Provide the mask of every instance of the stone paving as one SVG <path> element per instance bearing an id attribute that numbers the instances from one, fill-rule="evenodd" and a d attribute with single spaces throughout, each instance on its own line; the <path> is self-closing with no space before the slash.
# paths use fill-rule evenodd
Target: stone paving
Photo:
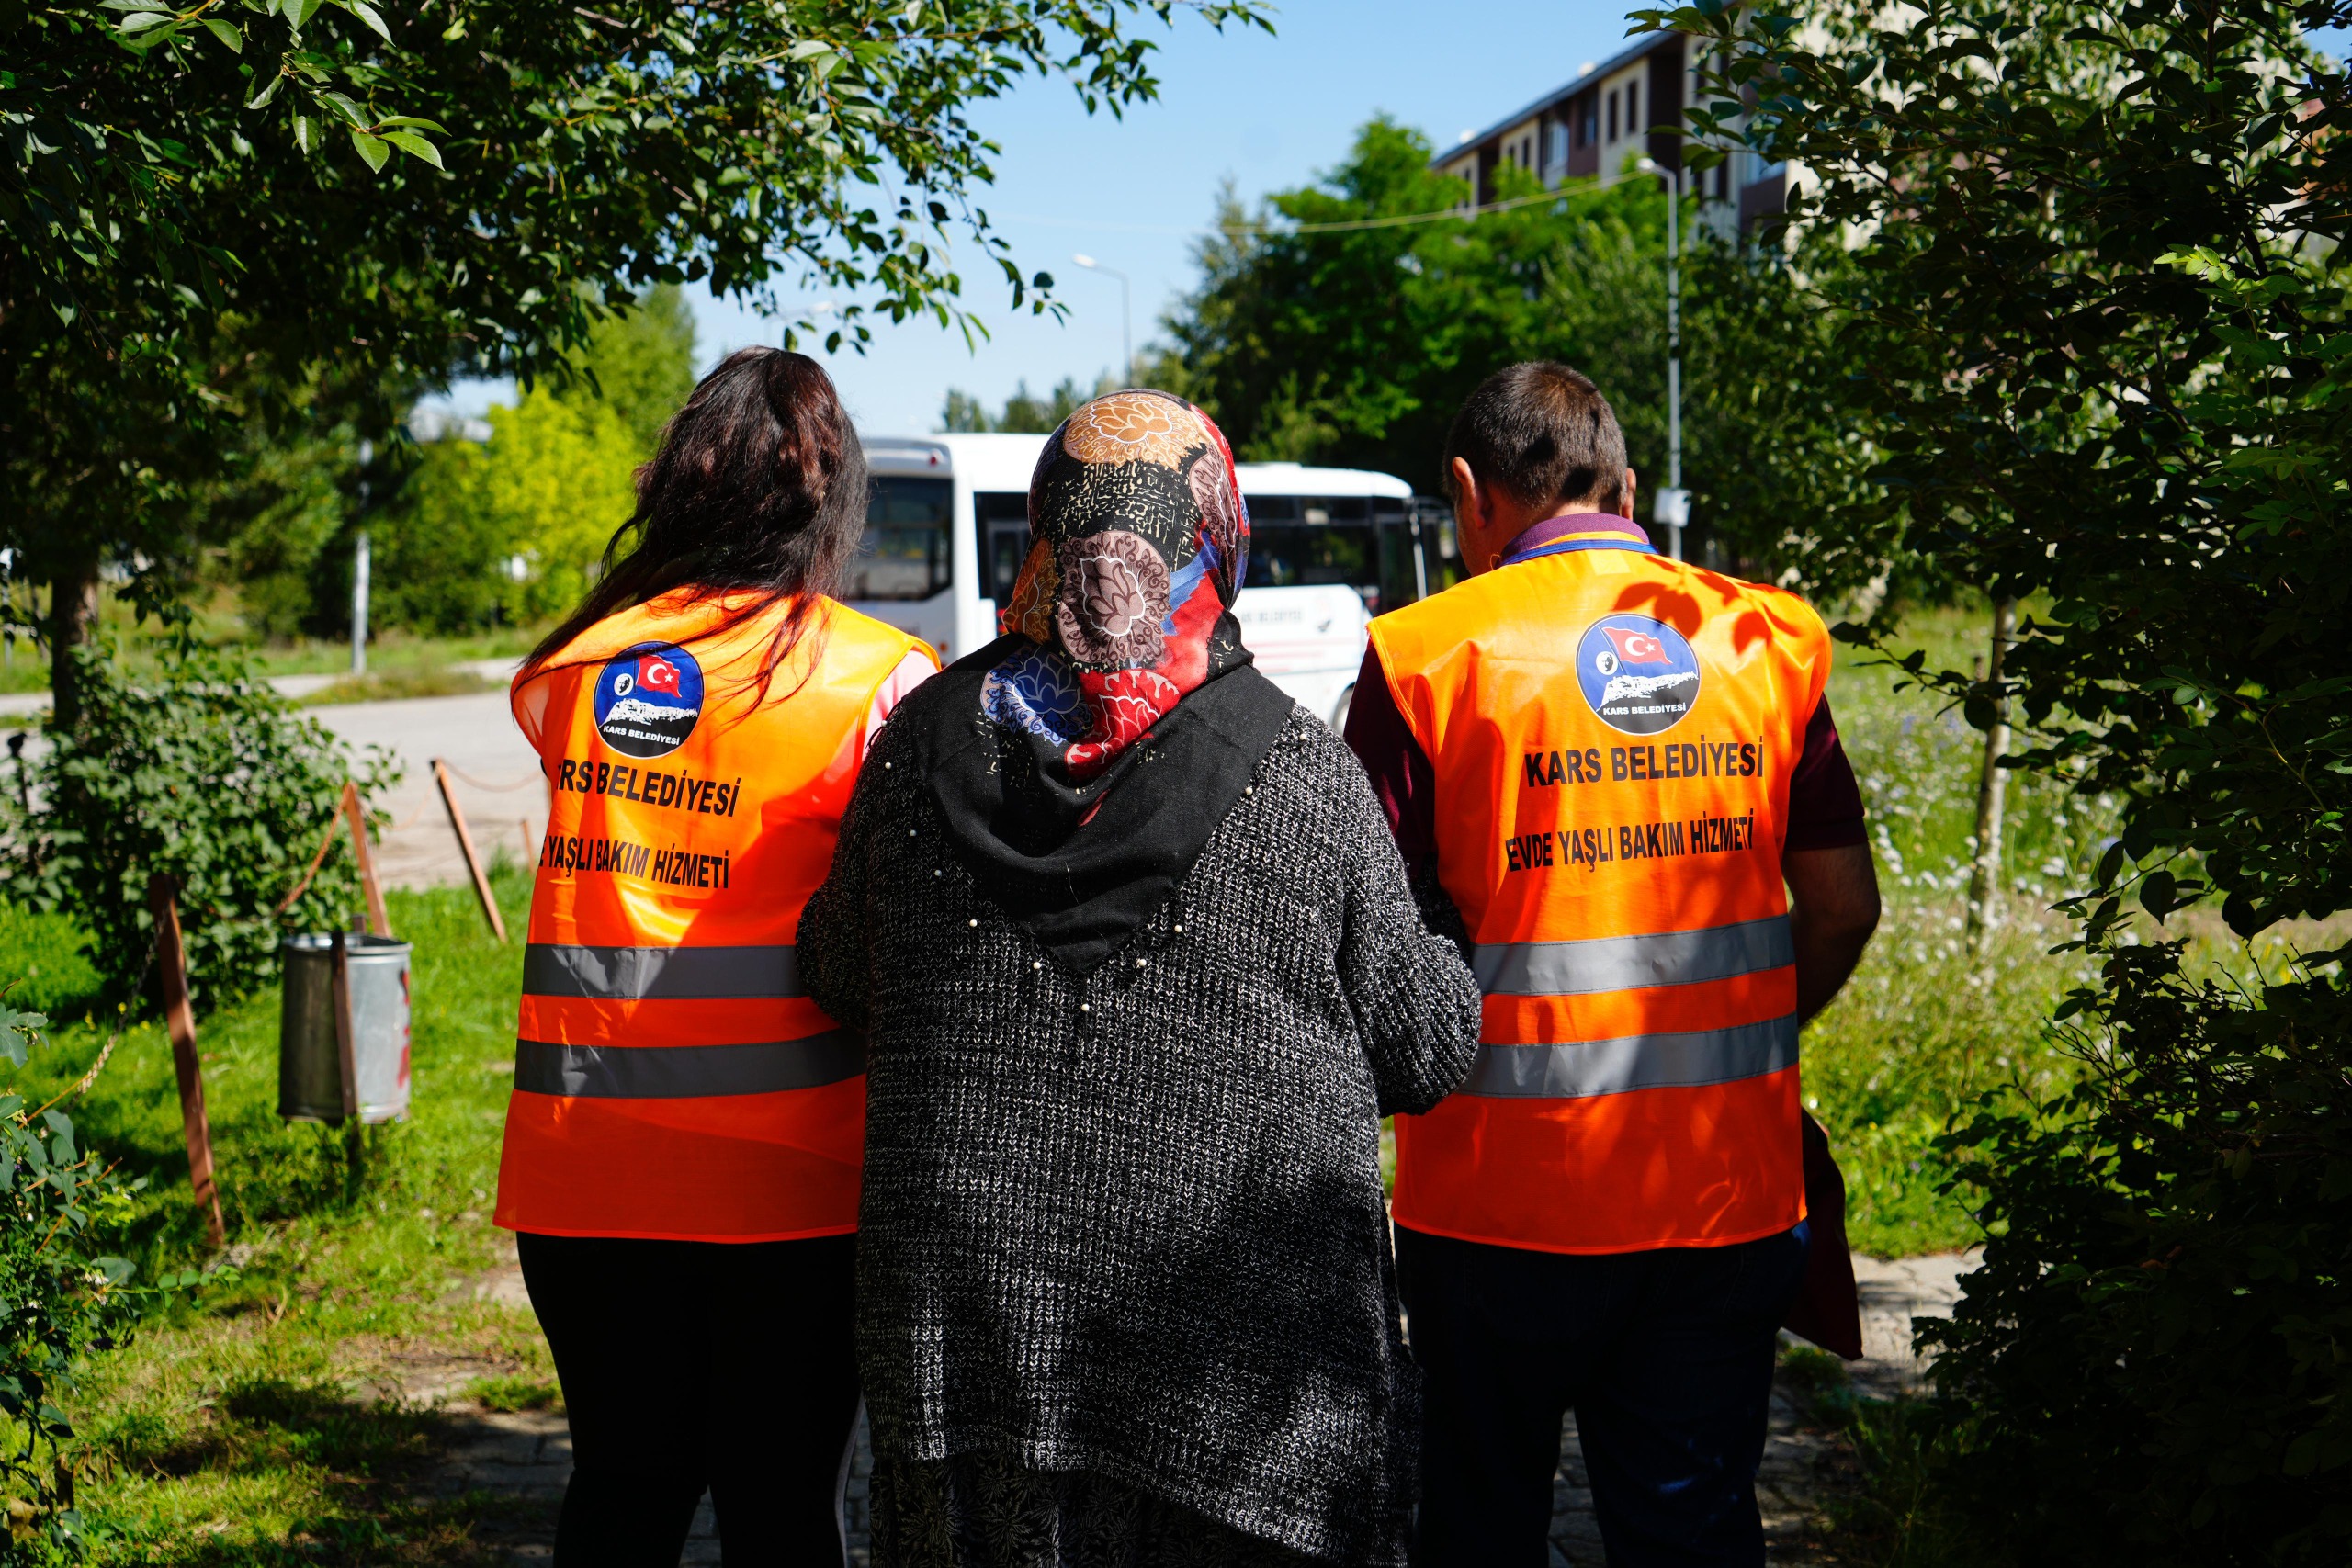
<path id="1" fill-rule="evenodd" d="M 550 1559 L 555 1516 L 571 1468 L 570 1442 L 562 1415 L 553 1412 L 495 1413 L 447 1402 L 479 1368 L 420 1357 L 401 1373 L 401 1393 L 414 1402 L 444 1404 L 449 1437 L 431 1485 L 443 1496 L 484 1490 L 526 1505 L 481 1528 L 477 1538 L 517 1564 Z M 1859 1257 L 1854 1259 L 1863 1305 L 1866 1359 L 1849 1371 L 1862 1391 L 1882 1397 L 1917 1386 L 1924 1367 L 1909 1354 L 1909 1318 L 1948 1314 L 1958 1296 L 1958 1278 L 1973 1261 L 1967 1254 L 1955 1254 L 1888 1262 Z M 1808 1426 L 1785 1389 L 1776 1390 L 1758 1489 L 1773 1562 L 1797 1562 L 1817 1524 L 1816 1477 L 1832 1450 L 1828 1436 Z M 1566 1421 L 1551 1538 L 1555 1568 L 1598 1568 L 1605 1560 L 1573 1415 Z M 866 1568 L 866 1483 L 871 1462 L 862 1417 L 847 1501 L 853 1568 Z M 471 1287 L 477 1297 L 528 1312 L 518 1266 L 510 1260 Z M 682 1560 L 684 1568 L 711 1568 L 720 1558 L 708 1499 L 704 1500 Z"/>

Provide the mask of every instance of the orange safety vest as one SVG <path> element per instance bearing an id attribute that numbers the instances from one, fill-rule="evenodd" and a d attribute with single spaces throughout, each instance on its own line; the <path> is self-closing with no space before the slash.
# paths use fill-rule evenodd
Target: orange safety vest
<path id="1" fill-rule="evenodd" d="M 1804 1217 L 1795 976 L 1781 862 L 1790 779 L 1830 669 L 1829 640 L 1817 615 L 1795 596 L 1670 560 L 1625 535 L 1600 528 L 1558 540 L 1370 625 L 1398 710 L 1434 767 L 1439 879 L 1464 916 L 1484 998 L 1481 1045 L 1469 1078 L 1429 1114 L 1396 1118 L 1396 1223 L 1444 1236 L 1544 1251 L 1594 1253 L 1736 1243 L 1788 1230 Z"/>
<path id="2" fill-rule="evenodd" d="M 826 875 L 860 757 L 856 742 L 878 689 L 918 642 L 904 633 L 826 600 L 801 645 L 823 647 L 812 675 L 805 651 L 776 671 L 763 696 L 757 670 L 789 602 L 714 636 L 729 602 L 691 605 L 681 592 L 608 617 L 514 686 L 516 717 L 538 746 L 551 791 L 550 820 L 537 870 L 495 1223 L 543 1234 L 745 1242 L 851 1233 L 856 1228 L 865 1120 L 864 1041 L 837 1026 L 801 990 L 792 946 L 804 904 Z"/>

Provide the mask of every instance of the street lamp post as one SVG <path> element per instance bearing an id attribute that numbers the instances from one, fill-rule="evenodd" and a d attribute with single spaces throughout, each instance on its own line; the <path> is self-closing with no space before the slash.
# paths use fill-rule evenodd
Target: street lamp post
<path id="1" fill-rule="evenodd" d="M 1682 170 L 1667 170 L 1646 156 L 1636 165 L 1642 172 L 1661 176 L 1668 184 L 1669 202 L 1667 239 L 1668 392 L 1668 453 L 1667 485 L 1657 492 L 1652 519 L 1668 529 L 1670 558 L 1682 560 L 1684 531 L 1689 520 L 1689 492 L 1681 487 L 1681 362 L 1679 331 L 1679 240 L 1683 192 Z"/>
<path id="2" fill-rule="evenodd" d="M 1130 280 L 1125 273 L 1105 265 L 1088 254 L 1074 254 L 1071 261 L 1080 267 L 1106 274 L 1117 279 L 1122 291 L 1123 384 L 1133 385 L 1135 378 L 1135 364 L 1132 351 Z"/>

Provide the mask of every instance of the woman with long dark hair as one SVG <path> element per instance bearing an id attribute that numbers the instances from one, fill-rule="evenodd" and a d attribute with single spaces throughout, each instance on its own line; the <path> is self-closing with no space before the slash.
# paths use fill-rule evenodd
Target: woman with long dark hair
<path id="1" fill-rule="evenodd" d="M 729 1566 L 842 1560 L 841 1499 L 858 1395 L 852 1349 L 853 1264 L 865 1116 L 864 1047 L 805 994 L 794 947 L 802 905 L 822 878 L 868 738 L 898 699 L 937 668 L 928 648 L 829 598 L 863 534 L 869 487 L 857 437 L 821 367 L 799 354 L 752 348 L 731 355 L 699 384 L 638 479 L 638 510 L 607 547 L 603 574 L 579 608 L 536 648 L 514 683 L 514 716 L 541 755 L 553 803 L 537 872 L 496 1220 L 515 1232 L 526 1284 L 562 1382 L 575 1454 L 555 1547 L 558 1566 L 675 1564 L 699 1497 L 709 1491 Z"/>
<path id="2" fill-rule="evenodd" d="M 1246 574 L 1249 527 L 1227 445 L 1202 411 L 1161 392 L 1121 391 L 1082 406 L 1044 446 L 1029 491 L 1034 546 L 1002 615 L 1004 635 L 916 693 L 877 741 L 801 936 L 809 988 L 842 1021 L 869 1029 L 871 1111 L 859 1247 L 859 1346 L 876 1457 L 871 1495 L 876 1568 L 1401 1566 L 1418 1448 L 1417 1379 L 1401 1340 L 1380 1170 L 1380 1116 L 1429 1109 L 1469 1069 L 1478 1043 L 1479 992 L 1453 942 L 1424 930 L 1373 791 L 1345 743 L 1253 669 L 1230 606 Z"/>

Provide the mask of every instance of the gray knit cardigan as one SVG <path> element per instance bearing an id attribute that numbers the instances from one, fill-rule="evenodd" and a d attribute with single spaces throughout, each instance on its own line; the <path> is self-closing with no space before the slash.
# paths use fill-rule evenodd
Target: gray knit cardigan
<path id="1" fill-rule="evenodd" d="M 1393 841 L 1357 761 L 1331 730 L 1297 710 L 1171 897 L 1118 953 L 1081 980 L 1046 953 L 965 874 L 919 777 L 909 725 L 886 725 L 865 761 L 828 882 L 808 905 L 797 938 L 804 976 L 820 1007 L 869 1036 L 868 1122 L 858 1267 L 858 1348 L 876 1450 L 906 1462 L 989 1451 L 1045 1472 L 1093 1471 L 1294 1550 L 1345 1564 L 1399 1564 L 1415 1484 L 1418 1380 L 1401 1342 L 1379 1164 L 1379 1116 L 1430 1108 L 1469 1070 L 1479 1030 L 1478 989 L 1453 943 L 1424 931 Z"/>

